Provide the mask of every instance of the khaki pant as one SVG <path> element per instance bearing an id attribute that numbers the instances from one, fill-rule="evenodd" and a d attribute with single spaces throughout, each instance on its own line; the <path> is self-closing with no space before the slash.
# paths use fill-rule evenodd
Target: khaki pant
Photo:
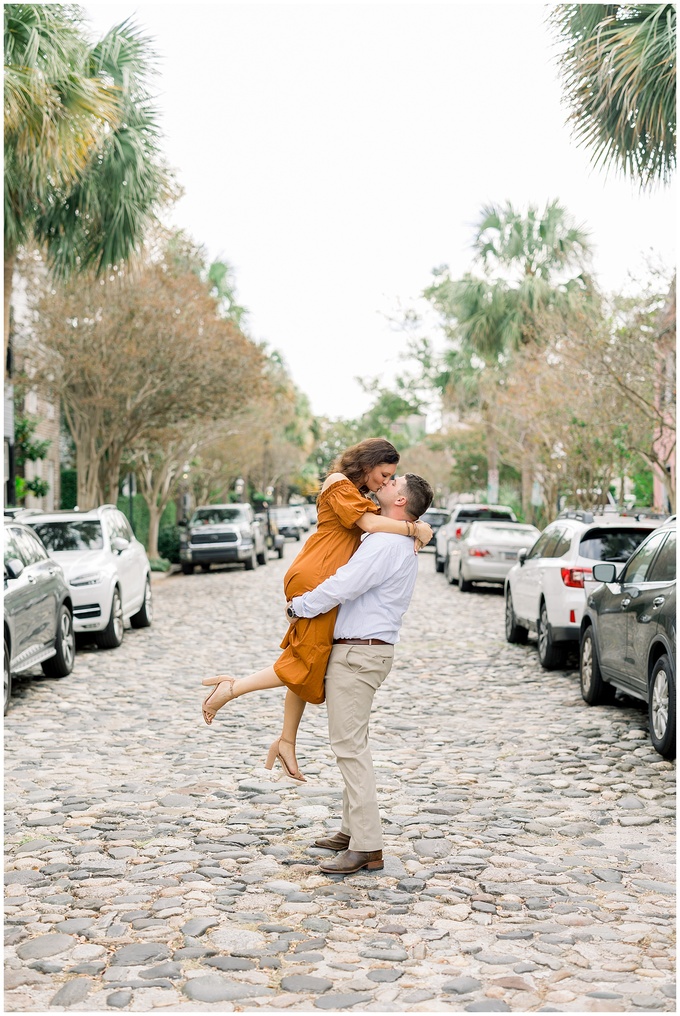
<path id="1" fill-rule="evenodd" d="M 349 849 L 363 851 L 382 850 L 382 834 L 378 807 L 375 776 L 368 738 L 368 727 L 374 695 L 390 671 L 393 662 L 394 648 L 390 645 L 342 645 L 333 646 L 325 678 L 329 739 L 344 781 L 342 831 L 351 836 Z"/>

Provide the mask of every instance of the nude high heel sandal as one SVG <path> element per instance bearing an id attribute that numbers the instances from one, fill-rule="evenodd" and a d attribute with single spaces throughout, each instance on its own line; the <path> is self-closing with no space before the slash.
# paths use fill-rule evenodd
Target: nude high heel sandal
<path id="1" fill-rule="evenodd" d="M 202 706 L 202 712 L 205 723 L 209 725 L 212 724 L 215 715 L 208 705 L 209 700 L 215 693 L 221 683 L 229 683 L 230 687 L 230 696 L 227 702 L 232 700 L 233 696 L 233 688 L 236 678 L 224 677 L 212 690 L 203 701 Z"/>
<path id="2" fill-rule="evenodd" d="M 294 742 L 292 742 L 282 737 L 273 742 L 270 747 L 265 765 L 265 769 L 272 770 L 277 758 L 280 763 L 283 770 L 286 776 L 299 782 L 307 782 L 305 778 L 300 771 L 295 774 L 290 770 L 285 760 L 280 753 L 279 747 L 281 741 L 294 746 Z"/>

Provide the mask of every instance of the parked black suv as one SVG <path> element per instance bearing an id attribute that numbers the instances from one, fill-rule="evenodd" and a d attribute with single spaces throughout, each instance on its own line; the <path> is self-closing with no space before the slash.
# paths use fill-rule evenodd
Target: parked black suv
<path id="1" fill-rule="evenodd" d="M 590 593 L 581 625 L 580 650 L 580 676 L 582 696 L 589 705 L 613 702 L 617 689 L 648 703 L 650 738 L 655 749 L 666 758 L 675 758 L 676 711 L 675 670 L 676 597 L 676 526 L 672 523 L 656 529 L 641 543 L 622 568 L 614 563 L 600 563 L 593 566 L 593 579 L 601 583 Z"/>

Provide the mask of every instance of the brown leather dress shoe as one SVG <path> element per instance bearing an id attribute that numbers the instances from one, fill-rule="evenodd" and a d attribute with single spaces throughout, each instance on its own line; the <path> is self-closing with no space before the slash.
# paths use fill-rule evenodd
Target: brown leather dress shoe
<path id="1" fill-rule="evenodd" d="M 335 858 L 320 864 L 320 870 L 327 873 L 342 874 L 351 874 L 363 868 L 371 870 L 382 869 L 384 866 L 382 850 L 374 851 L 355 851 L 347 849 Z"/>
<path id="2" fill-rule="evenodd" d="M 320 838 L 313 843 L 315 847 L 342 851 L 347 849 L 351 839 L 350 835 L 338 831 L 325 838 Z"/>

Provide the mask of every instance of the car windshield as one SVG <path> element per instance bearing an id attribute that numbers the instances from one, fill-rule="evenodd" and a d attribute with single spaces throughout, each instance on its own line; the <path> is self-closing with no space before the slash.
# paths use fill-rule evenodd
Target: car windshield
<path id="1" fill-rule="evenodd" d="M 449 515 L 445 513 L 435 513 L 425 512 L 420 519 L 430 525 L 432 529 L 436 529 L 449 520 Z"/>
<path id="2" fill-rule="evenodd" d="M 47 549 L 54 552 L 63 551 L 81 551 L 102 549 L 104 545 L 102 527 L 100 521 L 64 521 L 30 523 L 31 526 L 40 538 Z"/>
<path id="3" fill-rule="evenodd" d="M 474 537 L 497 538 L 502 540 L 513 539 L 526 539 L 527 535 L 535 538 L 538 534 L 536 527 L 517 524 L 510 525 L 486 524 L 483 522 L 474 522 L 470 531 Z"/>
<path id="4" fill-rule="evenodd" d="M 235 507 L 224 507 L 220 508 L 209 508 L 199 509 L 195 512 L 190 521 L 190 525 L 213 525 L 228 522 L 242 521 L 244 517 L 242 509 Z"/>
<path id="5" fill-rule="evenodd" d="M 644 539 L 649 535 L 653 528 L 621 528 L 607 527 L 588 531 L 581 540 L 579 552 L 581 556 L 597 561 L 617 563 L 626 562 Z"/>

